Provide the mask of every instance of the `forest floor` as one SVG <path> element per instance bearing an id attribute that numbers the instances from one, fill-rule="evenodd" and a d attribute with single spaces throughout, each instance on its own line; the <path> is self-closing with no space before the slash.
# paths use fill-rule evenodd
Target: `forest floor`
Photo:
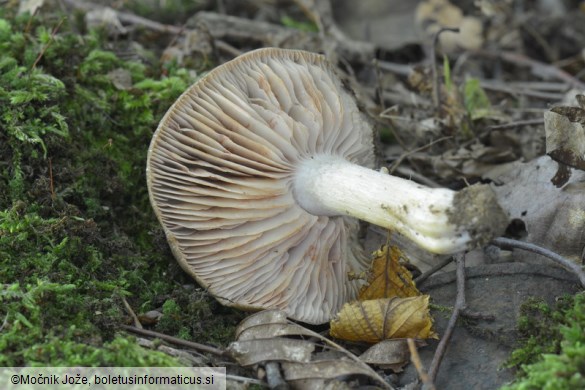
<path id="1" fill-rule="evenodd" d="M 145 174 L 147 150 L 158 122 L 181 93 L 208 71 L 245 52 L 262 47 L 293 48 L 323 53 L 335 67 L 378 132 L 379 161 L 392 173 L 431 186 L 459 190 L 473 183 L 490 184 L 511 222 L 504 236 L 544 247 L 582 268 L 585 250 L 585 97 L 585 41 L 585 3 L 578 1 L 521 2 L 423 1 L 419 5 L 406 1 L 293 0 L 105 1 L 48 0 L 36 2 L 0 0 L 0 366 L 228 366 L 228 372 L 250 380 L 230 380 L 230 387 L 265 386 L 267 377 L 250 368 L 243 369 L 224 351 L 236 336 L 236 325 L 250 314 L 221 305 L 182 270 L 170 251 L 164 233 L 151 208 Z M 492 243 L 466 254 L 466 304 L 437 371 L 426 377 L 439 341 L 418 349 L 421 361 L 397 373 L 386 367 L 373 366 L 377 376 L 355 373 L 345 383 L 350 386 L 373 384 L 400 387 L 417 382 L 448 389 L 497 388 L 516 379 L 508 388 L 585 388 L 585 300 L 578 272 L 563 270 L 541 255 Z M 450 265 L 417 286 L 430 295 L 437 333 L 444 334 L 457 296 L 455 265 Z M 411 261 L 414 276 L 425 274 L 444 258 L 428 255 L 398 237 L 391 237 Z M 367 250 L 375 251 L 388 240 L 387 232 L 368 227 L 364 240 Z M 344 343 L 356 355 L 368 348 L 362 344 Z M 445 31 L 435 38 L 442 27 L 460 27 L 461 33 Z M 310 328 L 326 335 L 327 326 Z M 211 347 L 200 351 L 194 342 Z"/>

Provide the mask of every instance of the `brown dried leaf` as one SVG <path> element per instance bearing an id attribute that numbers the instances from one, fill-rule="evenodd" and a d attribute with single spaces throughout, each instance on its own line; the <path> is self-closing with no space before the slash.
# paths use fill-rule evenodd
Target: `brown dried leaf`
<path id="1" fill-rule="evenodd" d="M 403 366 L 410 362 L 410 353 L 407 341 L 407 339 L 391 339 L 389 340 L 384 340 L 374 345 L 364 352 L 360 357 L 363 362 L 376 365 L 382 368 L 389 368 L 396 372 L 401 372 Z"/>
<path id="2" fill-rule="evenodd" d="M 342 348 L 336 349 L 329 349 L 315 353 L 315 349 L 320 346 L 312 341 L 298 338 L 308 336 L 323 338 L 314 332 L 288 321 L 285 312 L 278 310 L 266 310 L 254 314 L 243 320 L 236 329 L 236 335 L 237 341 L 231 343 L 226 351 L 242 366 L 249 366 L 271 362 L 279 362 L 282 368 L 285 380 L 295 388 L 330 389 L 333 382 L 346 386 L 343 380 L 348 376 L 361 376 L 370 381 L 385 382 L 371 368 L 354 357 L 349 359 L 350 353 Z M 296 336 L 297 338 L 291 338 L 285 336 Z M 340 378 L 338 383 L 335 378 Z"/>
<path id="3" fill-rule="evenodd" d="M 408 297 L 420 295 L 413 281 L 411 273 L 404 266 L 400 264 L 400 259 L 405 259 L 405 255 L 401 252 L 399 248 L 394 246 L 385 246 L 374 253 L 374 258 L 371 273 L 368 279 L 368 284 L 362 288 L 357 299 L 361 301 L 381 298 L 402 297 Z"/>
<path id="4" fill-rule="evenodd" d="M 375 343 L 390 338 L 423 338 L 438 337 L 432 330 L 432 319 L 429 313 L 429 295 L 422 295 L 417 297 L 381 299 L 356 302 L 345 304 L 336 319 L 332 320 L 330 333 L 334 337 L 350 341 Z"/>

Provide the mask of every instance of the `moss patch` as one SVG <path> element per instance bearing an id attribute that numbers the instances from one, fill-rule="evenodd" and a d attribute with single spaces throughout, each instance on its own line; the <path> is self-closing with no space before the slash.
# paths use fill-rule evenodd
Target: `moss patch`
<path id="1" fill-rule="evenodd" d="M 169 251 L 161 229 L 151 211 L 144 176 L 146 155 L 151 136 L 166 109 L 198 77 L 193 71 L 157 63 L 155 54 L 142 47 L 142 56 L 130 61 L 121 59 L 114 44 L 98 31 L 83 31 L 83 26 L 56 14 L 14 16 L 13 8 L 3 7 L 0 11 L 0 230 L 0 365 L 176 365 L 177 361 L 157 352 L 142 350 L 131 337 L 117 331 L 119 325 L 128 321 L 122 300 L 126 300 L 137 313 L 161 309 L 165 314 L 157 328 L 173 335 L 218 344 L 229 342 L 233 327 L 242 316 L 237 312 L 222 308 L 183 274 Z M 116 45 L 136 45 L 136 42 L 116 42 Z"/>
<path id="2" fill-rule="evenodd" d="M 518 380 L 502 389 L 570 389 L 585 388 L 585 293 L 580 293 L 573 296 L 560 299 L 555 308 L 551 308 L 542 301 L 532 300 L 523 305 L 519 322 L 519 330 L 522 336 L 521 346 L 514 351 L 508 362 L 508 366 L 518 368 Z"/>

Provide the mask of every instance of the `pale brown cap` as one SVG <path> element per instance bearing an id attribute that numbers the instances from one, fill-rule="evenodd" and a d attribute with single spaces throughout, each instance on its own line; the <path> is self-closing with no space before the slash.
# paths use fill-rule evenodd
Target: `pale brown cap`
<path id="1" fill-rule="evenodd" d="M 331 66 L 323 56 L 308 52 L 269 48 L 250 52 L 216 68 L 188 89 L 171 107 L 155 132 L 148 154 L 147 177 L 151 203 L 164 229 L 174 254 L 183 268 L 223 304 L 246 309 L 281 308 L 292 318 L 310 323 L 325 323 L 349 300 L 354 298 L 364 278 L 356 278 L 368 265 L 357 237 L 359 223 L 352 218 L 311 215 L 297 204 L 291 190 L 296 164 L 318 154 L 335 155 L 360 165 L 372 167 L 374 163 L 372 130 L 357 108 L 353 98 L 342 86 Z"/>

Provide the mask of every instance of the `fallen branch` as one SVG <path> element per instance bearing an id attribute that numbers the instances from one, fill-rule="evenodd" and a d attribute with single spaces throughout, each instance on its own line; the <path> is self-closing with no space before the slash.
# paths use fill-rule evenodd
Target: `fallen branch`
<path id="1" fill-rule="evenodd" d="M 433 266 L 433 267 L 416 278 L 414 280 L 415 284 L 418 285 L 425 281 L 427 279 L 435 273 L 451 263 L 453 261 L 453 257 L 449 256 Z"/>
<path id="2" fill-rule="evenodd" d="M 555 66 L 540 62 L 518 53 L 503 51 L 483 50 L 473 51 L 473 54 L 489 58 L 498 58 L 506 62 L 514 64 L 518 66 L 523 66 L 530 67 L 533 74 L 544 78 L 552 78 L 563 81 L 572 87 L 583 90 L 585 87 L 585 83 L 559 68 Z"/>
<path id="3" fill-rule="evenodd" d="M 131 317 L 133 321 L 135 327 L 139 329 L 143 329 L 143 327 L 139 319 L 132 308 L 124 297 L 122 297 L 122 301 L 125 308 L 128 313 Z"/>
<path id="4" fill-rule="evenodd" d="M 138 328 L 132 326 L 124 325 L 119 326 L 123 329 L 136 334 L 149 337 L 157 338 L 170 343 L 194 349 L 199 351 L 213 354 L 219 356 L 226 357 L 230 357 L 224 350 L 198 343 L 180 339 L 172 336 L 157 332 Z"/>
<path id="5" fill-rule="evenodd" d="M 461 253 L 454 256 L 457 267 L 456 273 L 457 275 L 457 293 L 455 305 L 451 316 L 444 334 L 439 343 L 435 352 L 429 371 L 430 380 L 434 383 L 436 379 L 441 362 L 444 356 L 459 316 L 462 311 L 466 309 L 465 290 L 465 254 Z"/>
<path id="6" fill-rule="evenodd" d="M 407 342 L 409 349 L 411 358 L 411 362 L 412 362 L 426 390 L 435 390 L 435 386 L 425 371 L 416 347 L 414 339 L 408 338 Z"/>
<path id="7" fill-rule="evenodd" d="M 503 249 L 508 248 L 508 249 L 512 248 L 524 250 L 544 256 L 552 260 L 567 270 L 574 273 L 578 278 L 582 286 L 585 287 L 585 272 L 581 266 L 550 250 L 541 247 L 531 243 L 528 243 L 512 239 L 501 237 L 493 239 L 491 243 Z"/>

